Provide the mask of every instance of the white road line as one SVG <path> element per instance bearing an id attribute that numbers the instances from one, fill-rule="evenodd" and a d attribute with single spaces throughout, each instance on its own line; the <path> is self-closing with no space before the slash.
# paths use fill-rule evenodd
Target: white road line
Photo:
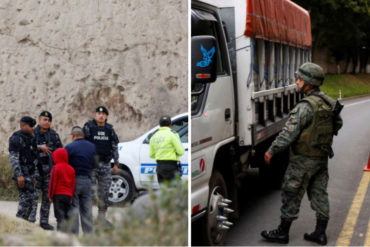
<path id="1" fill-rule="evenodd" d="M 370 99 L 369 99 L 362 101 L 353 103 L 346 105 L 345 103 L 344 107 L 348 107 L 357 105 L 365 103 L 370 102 Z"/>

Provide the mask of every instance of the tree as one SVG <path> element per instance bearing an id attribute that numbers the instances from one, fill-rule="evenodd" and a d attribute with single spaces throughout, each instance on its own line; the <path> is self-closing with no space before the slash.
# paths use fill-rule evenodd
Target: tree
<path id="1" fill-rule="evenodd" d="M 360 67 L 363 72 L 369 59 L 370 41 L 370 0 L 292 0 L 310 12 L 311 17 L 311 21 L 313 41 L 313 52 L 316 48 L 327 47 L 336 60 L 337 65 L 344 58 L 347 62 L 347 66 L 351 60 L 353 63 L 352 73 L 354 74 L 360 57 Z"/>

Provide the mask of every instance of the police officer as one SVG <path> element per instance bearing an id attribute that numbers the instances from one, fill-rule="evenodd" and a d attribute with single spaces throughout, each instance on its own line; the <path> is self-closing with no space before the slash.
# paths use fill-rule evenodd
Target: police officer
<path id="1" fill-rule="evenodd" d="M 305 240 L 312 241 L 323 245 L 327 244 L 326 230 L 329 217 L 329 206 L 327 189 L 328 179 L 328 157 L 333 157 L 333 151 L 331 147 L 333 138 L 342 126 L 342 120 L 339 114 L 341 109 L 340 104 L 323 93 L 318 89 L 324 82 L 324 73 L 321 67 L 313 63 L 306 63 L 301 65 L 296 74 L 297 79 L 296 83 L 299 91 L 304 93 L 306 97 L 301 100 L 290 113 L 289 118 L 285 126 L 265 154 L 265 163 L 270 164 L 272 157 L 277 153 L 289 147 L 291 148 L 289 164 L 287 168 L 282 186 L 281 222 L 277 229 L 270 231 L 264 231 L 260 234 L 269 242 L 289 243 L 289 230 L 293 220 L 297 220 L 301 201 L 306 191 L 311 204 L 312 209 L 316 212 L 317 223 L 314 232 L 304 235 Z"/>
<path id="2" fill-rule="evenodd" d="M 34 127 L 36 123 L 35 119 L 28 116 L 23 116 L 20 121 L 20 130 L 13 133 L 9 140 L 9 146 L 10 160 L 14 173 L 13 178 L 16 182 L 19 194 L 19 201 L 18 210 L 16 214 L 16 217 L 22 218 L 31 222 L 36 222 L 30 216 L 32 208 L 32 201 L 34 196 L 36 181 L 35 176 L 38 176 L 37 163 L 37 149 L 35 140 L 33 134 Z"/>
<path id="3" fill-rule="evenodd" d="M 158 131 L 151 137 L 150 142 L 150 157 L 156 160 L 157 164 L 157 168 L 156 170 L 158 182 L 161 183 L 166 180 L 169 181 L 175 178 L 175 176 L 178 171 L 178 167 L 179 157 L 184 154 L 184 149 L 181 143 L 179 136 L 176 132 L 171 130 L 172 124 L 170 116 L 162 116 L 159 121 L 160 127 Z"/>
<path id="4" fill-rule="evenodd" d="M 48 223 L 49 220 L 50 204 L 48 197 L 50 174 L 53 165 L 52 154 L 56 149 L 64 147 L 63 146 L 59 136 L 55 130 L 51 129 L 52 119 L 52 114 L 48 111 L 42 111 L 39 116 L 39 125 L 35 128 L 34 133 L 38 150 L 39 157 L 38 168 L 40 176 L 37 178 L 38 182 L 37 184 L 36 191 L 33 203 L 33 209 L 30 217 L 36 220 L 36 215 L 38 200 L 41 191 L 42 193 L 42 199 L 40 211 L 40 225 L 43 229 L 48 230 L 52 230 L 55 228 Z"/>
<path id="5" fill-rule="evenodd" d="M 118 145 L 119 141 L 112 125 L 107 123 L 107 120 L 109 113 L 105 106 L 100 106 L 96 108 L 95 118 L 84 124 L 83 131 L 87 140 L 95 144 L 96 149 L 99 159 L 98 167 L 94 169 L 94 175 L 98 183 L 98 196 L 99 200 L 98 205 L 98 219 L 102 222 L 111 225 L 105 218 L 109 203 L 108 199 L 109 195 L 109 190 L 112 180 L 110 160 L 113 158 L 114 164 L 113 169 L 113 173 L 116 174 L 118 170 Z"/>

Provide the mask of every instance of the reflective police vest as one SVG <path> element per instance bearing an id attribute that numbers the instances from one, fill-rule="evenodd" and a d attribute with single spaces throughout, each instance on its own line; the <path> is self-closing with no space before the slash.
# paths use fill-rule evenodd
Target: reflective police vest
<path id="1" fill-rule="evenodd" d="M 300 101 L 308 102 L 312 106 L 313 110 L 313 118 L 310 125 L 302 131 L 297 141 L 294 143 L 293 148 L 294 153 L 306 155 L 312 157 L 323 157 L 332 156 L 333 152 L 331 147 L 333 139 L 333 117 L 334 115 L 332 110 L 333 106 L 327 103 L 334 101 L 327 96 L 323 94 L 319 95 L 322 97 L 325 97 L 325 101 L 321 98 L 315 94 L 311 94 Z"/>
<path id="2" fill-rule="evenodd" d="M 170 129 L 169 127 L 162 127 L 150 138 L 150 157 L 158 161 L 158 160 L 175 161 L 179 161 L 179 156 L 183 155 L 184 149 L 182 145 L 178 134 Z"/>

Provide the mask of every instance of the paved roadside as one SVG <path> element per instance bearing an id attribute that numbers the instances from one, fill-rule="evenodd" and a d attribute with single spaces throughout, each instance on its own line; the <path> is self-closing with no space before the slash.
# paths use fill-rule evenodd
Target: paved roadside
<path id="1" fill-rule="evenodd" d="M 328 240 L 328 246 L 370 246 L 370 191 L 369 187 L 370 181 L 370 173 L 362 171 L 368 161 L 370 149 L 369 141 L 370 137 L 370 116 L 369 112 L 370 106 L 370 96 L 366 96 L 343 100 L 344 106 L 342 113 L 344 124 L 338 135 L 334 137 L 334 143 L 333 147 L 335 155 L 329 162 L 329 172 L 330 176 L 328 188 L 330 207 L 330 219 L 327 230 Z M 266 189 L 262 185 L 268 182 L 252 173 L 245 180 L 241 188 L 242 194 L 240 198 L 240 217 L 228 233 L 225 245 L 242 246 L 272 246 L 276 244 L 264 241 L 260 235 L 261 231 L 274 229 L 280 222 L 280 213 L 281 199 L 280 190 Z M 305 246 L 314 244 L 303 239 L 304 233 L 313 231 L 315 226 L 315 214 L 311 208 L 306 194 L 301 205 L 299 218 L 294 222 L 290 232 L 290 240 L 289 245 L 298 246 Z"/>

